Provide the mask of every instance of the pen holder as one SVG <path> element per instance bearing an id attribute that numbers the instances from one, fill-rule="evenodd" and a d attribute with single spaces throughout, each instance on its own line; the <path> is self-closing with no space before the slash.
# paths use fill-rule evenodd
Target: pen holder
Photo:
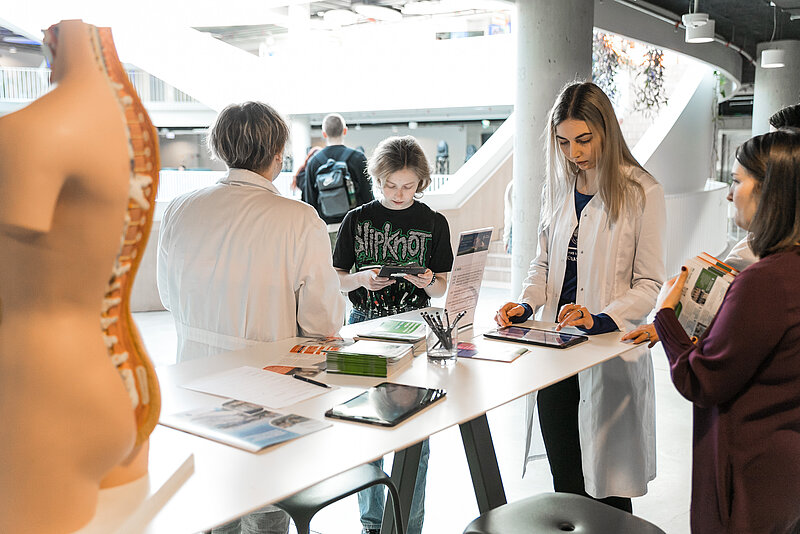
<path id="1" fill-rule="evenodd" d="M 454 328 L 450 330 L 442 329 L 433 329 L 429 326 L 427 329 L 426 344 L 427 357 L 429 362 L 443 367 L 455 364 L 457 357 L 458 333 L 458 329 Z"/>

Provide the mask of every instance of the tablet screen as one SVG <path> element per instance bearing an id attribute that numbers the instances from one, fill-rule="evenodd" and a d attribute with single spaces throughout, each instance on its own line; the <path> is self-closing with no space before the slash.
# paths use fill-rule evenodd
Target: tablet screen
<path id="1" fill-rule="evenodd" d="M 406 274 L 417 275 L 423 274 L 427 268 L 415 265 L 407 265 L 397 266 L 387 265 L 383 266 L 378 274 L 379 277 L 401 277 Z"/>
<path id="2" fill-rule="evenodd" d="M 565 348 L 582 342 L 588 340 L 588 337 L 569 333 L 515 326 L 509 326 L 490 331 L 483 335 L 488 338 L 498 339 L 552 347 L 557 348 Z"/>
<path id="3" fill-rule="evenodd" d="M 429 405 L 445 396 L 446 391 L 441 389 L 434 389 L 384 382 L 343 403 L 332 408 L 324 414 L 328 417 L 336 418 L 384 426 L 394 426 Z"/>

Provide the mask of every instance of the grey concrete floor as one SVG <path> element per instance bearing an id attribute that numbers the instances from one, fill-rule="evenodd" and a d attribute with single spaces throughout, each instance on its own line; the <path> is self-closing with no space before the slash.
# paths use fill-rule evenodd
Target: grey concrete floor
<path id="1" fill-rule="evenodd" d="M 658 345 L 653 351 L 656 383 L 657 417 L 657 477 L 650 485 L 647 495 L 633 500 L 634 513 L 656 524 L 669 534 L 689 534 L 690 471 L 691 467 L 691 405 L 677 393 L 671 383 L 666 358 Z M 478 512 L 458 427 L 454 427 L 431 436 L 431 456 L 427 481 L 426 512 L 423 534 L 459 534 Z M 488 412 L 488 417 L 508 501 L 514 501 L 537 493 L 553 491 L 547 461 L 534 462 L 530 465 L 525 477 L 521 478 L 524 437 L 523 417 L 525 408 L 523 398 Z M 145 343 L 156 365 L 168 365 L 175 362 L 176 342 L 174 325 L 168 312 L 148 312 L 133 314 Z M 351 497 L 322 510 L 312 521 L 312 530 L 320 534 L 358 534 L 360 530 L 356 497 Z M 508 289 L 483 286 L 476 314 L 480 316 L 493 316 L 496 309 L 510 298 Z M 386 470 L 392 466 L 388 457 Z"/>

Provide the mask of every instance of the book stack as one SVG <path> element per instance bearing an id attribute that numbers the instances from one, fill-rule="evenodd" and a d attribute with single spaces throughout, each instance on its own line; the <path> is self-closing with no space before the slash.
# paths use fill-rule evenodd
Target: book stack
<path id="1" fill-rule="evenodd" d="M 403 343 L 393 343 L 369 340 L 358 340 L 353 345 L 338 348 L 338 350 L 326 352 L 327 372 L 332 373 L 379 377 L 387 377 L 410 364 L 413 357 L 413 351 L 411 345 Z"/>
<path id="2" fill-rule="evenodd" d="M 680 323 L 689 336 L 695 339 L 700 337 L 705 331 L 717 312 L 731 283 L 739 272 L 707 253 L 702 253 L 697 256 L 686 261 L 685 265 L 689 272 L 681 299 L 675 309 L 675 313 Z"/>
<path id="3" fill-rule="evenodd" d="M 367 328 L 358 332 L 354 339 L 361 340 L 377 340 L 398 343 L 410 344 L 415 355 L 425 353 L 425 344 L 426 330 L 425 323 L 420 321 L 389 319 L 385 319 L 377 325 L 371 325 Z"/>

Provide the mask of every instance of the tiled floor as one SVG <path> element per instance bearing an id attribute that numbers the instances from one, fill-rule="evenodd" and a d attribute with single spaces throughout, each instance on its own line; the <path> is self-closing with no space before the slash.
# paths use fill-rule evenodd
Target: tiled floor
<path id="1" fill-rule="evenodd" d="M 689 534 L 688 512 L 690 491 L 691 405 L 680 396 L 671 385 L 666 358 L 658 346 L 653 351 L 656 381 L 657 417 L 657 449 L 658 475 L 650 485 L 648 494 L 633 501 L 634 513 L 656 524 L 669 534 Z M 427 482 L 426 515 L 423 534 L 459 534 L 478 513 L 458 428 L 453 427 L 431 437 L 431 457 Z M 534 494 L 552 490 L 549 469 L 544 460 L 530 465 L 525 477 L 521 479 L 522 453 L 525 438 L 523 424 L 524 400 L 520 399 L 491 411 L 488 415 L 508 501 L 512 501 Z M 168 312 L 150 312 L 133 314 L 156 365 L 167 365 L 175 361 L 175 332 Z M 313 519 L 312 529 L 319 534 L 359 534 L 360 528 L 356 498 L 352 497 L 324 509 Z M 497 307 L 508 299 L 508 290 L 484 286 L 477 312 L 478 316 L 492 316 Z"/>

